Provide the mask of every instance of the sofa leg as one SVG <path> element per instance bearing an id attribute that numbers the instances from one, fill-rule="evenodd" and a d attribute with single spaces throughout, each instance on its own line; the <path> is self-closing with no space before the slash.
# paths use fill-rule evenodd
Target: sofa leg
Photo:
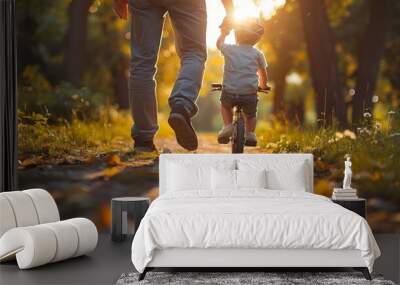
<path id="1" fill-rule="evenodd" d="M 354 270 L 360 271 L 362 272 L 366 280 L 372 280 L 371 276 L 367 267 L 358 267 L 353 269 L 356 269 Z"/>
<path id="2" fill-rule="evenodd" d="M 146 267 L 143 272 L 139 274 L 138 281 L 142 281 L 145 277 L 147 272 L 148 272 L 148 268 Z"/>

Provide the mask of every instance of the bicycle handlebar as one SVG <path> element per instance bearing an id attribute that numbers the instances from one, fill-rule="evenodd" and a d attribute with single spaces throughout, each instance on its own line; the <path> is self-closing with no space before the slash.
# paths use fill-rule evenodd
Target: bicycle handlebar
<path id="1" fill-rule="evenodd" d="M 211 84 L 212 90 L 213 91 L 221 91 L 223 89 L 223 85 L 219 83 L 213 83 Z M 264 88 L 258 87 L 257 93 L 258 92 L 260 92 L 268 94 L 271 89 L 270 85 L 269 87 L 268 85 L 267 87 L 263 89 Z"/>

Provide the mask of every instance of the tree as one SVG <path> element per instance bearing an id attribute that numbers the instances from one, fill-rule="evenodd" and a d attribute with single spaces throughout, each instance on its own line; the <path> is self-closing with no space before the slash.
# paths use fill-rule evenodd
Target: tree
<path id="1" fill-rule="evenodd" d="M 272 111 L 276 118 L 287 112 L 286 111 L 284 98 L 286 87 L 286 77 L 289 73 L 292 66 L 293 59 L 291 55 L 283 50 L 277 52 L 278 59 L 276 63 L 277 68 L 273 68 L 273 77 L 275 86 L 274 89 L 273 106 Z"/>
<path id="2" fill-rule="evenodd" d="M 364 110 L 367 109 L 372 110 L 372 99 L 375 89 L 380 67 L 380 62 L 385 50 L 385 40 L 389 25 L 389 0 L 369 0 L 369 19 L 365 29 L 365 31 L 359 45 L 358 60 L 358 67 L 356 77 L 356 87 L 352 105 L 353 109 L 352 117 L 353 123 L 357 123 L 362 119 Z"/>
<path id="3" fill-rule="evenodd" d="M 94 16 L 96 20 L 95 23 L 91 22 L 89 29 L 95 26 L 100 33 L 100 37 L 93 37 L 93 31 L 90 40 L 94 40 L 96 43 L 90 43 L 90 49 L 97 49 L 96 53 L 92 55 L 91 64 L 95 66 L 99 64 L 99 60 L 107 64 L 107 74 L 103 77 L 109 77 L 109 92 L 112 93 L 111 101 L 116 103 L 122 109 L 129 109 L 128 81 L 128 77 L 130 58 L 127 50 L 130 50 L 130 44 L 129 27 L 128 22 L 119 19 L 113 9 L 112 2 L 108 0 L 102 2 Z M 96 47 L 101 45 L 101 48 Z"/>
<path id="4" fill-rule="evenodd" d="M 111 74 L 112 72 L 112 81 L 115 97 L 116 102 L 121 109 L 129 109 L 128 80 L 127 72 L 129 64 L 129 59 L 128 59 L 121 55 L 118 58 L 116 62 L 112 67 Z"/>
<path id="5" fill-rule="evenodd" d="M 323 0 L 299 0 L 300 5 L 301 15 L 310 66 L 313 85 L 316 94 L 317 118 L 319 123 L 324 126 L 332 124 L 334 118 L 337 118 L 340 126 L 345 128 L 346 122 L 345 105 L 341 87 L 337 65 L 337 61 L 335 49 L 335 42 L 333 33 L 329 23 L 325 5 Z"/>
<path id="6" fill-rule="evenodd" d="M 25 66 L 30 65 L 41 63 L 41 59 L 37 48 L 37 44 L 35 36 L 35 31 L 37 30 L 38 26 L 37 20 L 30 6 L 37 4 L 38 3 L 22 2 L 17 1 L 17 15 L 18 27 L 25 27 L 22 29 L 18 29 L 17 37 L 18 43 L 18 73 L 21 74 Z"/>
<path id="7" fill-rule="evenodd" d="M 16 2 L 17 23 L 18 63 L 18 75 L 21 76 L 27 66 L 31 66 L 36 65 L 40 67 L 39 70 L 53 83 L 59 80 L 60 74 L 58 67 L 57 57 L 62 50 L 63 52 L 62 44 L 64 40 L 65 26 L 65 20 L 64 11 L 66 6 L 65 1 L 41 0 L 20 0 Z"/>
<path id="8" fill-rule="evenodd" d="M 388 79 L 394 92 L 391 92 L 390 96 L 393 101 L 397 101 L 396 98 L 396 93 L 400 95 L 400 56 L 399 52 L 400 48 L 400 1 L 392 1 L 390 21 L 390 27 L 389 32 L 387 36 L 387 46 L 385 50 L 384 59 L 386 64 L 383 65 L 383 76 Z M 400 96 L 397 96 L 399 99 Z"/>
<path id="9" fill-rule="evenodd" d="M 69 18 L 67 32 L 67 42 L 64 60 L 64 64 L 66 68 L 67 80 L 75 85 L 79 85 L 81 82 L 85 64 L 86 41 L 87 37 L 87 24 L 89 8 L 94 0 L 72 0 L 69 7 Z"/>
<path id="10" fill-rule="evenodd" d="M 284 108 L 287 102 L 285 102 L 286 78 L 294 66 L 293 67 L 295 53 L 299 51 L 304 40 L 303 37 L 301 23 L 298 16 L 298 5 L 292 1 L 288 1 L 285 6 L 278 10 L 277 14 L 270 20 L 266 22 L 264 26 L 266 31 L 265 36 L 266 40 L 272 47 L 276 60 L 269 68 L 271 78 L 274 83 L 273 96 L 273 107 L 272 111 L 275 116 L 278 117 L 284 114 L 287 114 L 288 108 Z"/>

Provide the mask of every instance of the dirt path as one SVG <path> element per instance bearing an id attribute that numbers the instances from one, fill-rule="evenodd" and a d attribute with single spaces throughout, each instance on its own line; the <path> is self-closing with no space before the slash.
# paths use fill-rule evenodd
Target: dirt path
<path id="1" fill-rule="evenodd" d="M 198 150 L 194 153 L 231 153 L 231 144 L 223 145 L 217 143 L 217 138 L 216 134 L 208 133 L 199 134 L 199 145 Z M 157 140 L 156 144 L 159 149 L 167 149 L 172 152 L 185 153 L 186 151 L 179 146 L 176 142 L 175 137 L 165 138 Z M 252 147 L 250 148 L 245 148 L 245 153 L 258 153 L 262 150 L 258 147 Z"/>
<path id="2" fill-rule="evenodd" d="M 110 225 L 109 202 L 112 197 L 125 196 L 148 196 L 152 199 L 158 196 L 158 156 L 135 156 L 131 153 L 111 153 L 109 154 L 102 154 L 92 160 L 84 162 L 75 159 L 70 163 L 65 163 L 58 165 L 48 163 L 25 167 L 21 167 L 18 172 L 19 188 L 21 189 L 41 187 L 50 191 L 55 198 L 62 214 L 66 218 L 78 216 L 85 216 L 94 220 L 98 227 L 105 229 Z M 199 147 L 197 153 L 230 153 L 230 145 L 219 145 L 216 141 L 216 134 L 199 134 Z M 169 138 L 157 139 L 156 144 L 160 152 L 188 153 L 176 143 L 175 137 Z M 260 152 L 260 148 L 250 148 L 251 152 Z"/>

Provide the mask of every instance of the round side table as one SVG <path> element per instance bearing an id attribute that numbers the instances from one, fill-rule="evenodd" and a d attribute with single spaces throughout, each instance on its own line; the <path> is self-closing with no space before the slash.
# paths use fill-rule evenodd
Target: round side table
<path id="1" fill-rule="evenodd" d="M 145 197 L 120 197 L 118 198 L 113 198 L 111 201 L 112 218 L 111 233 L 111 237 L 112 241 L 121 241 L 125 240 L 129 236 L 134 236 L 135 233 L 150 204 L 150 199 Z"/>

